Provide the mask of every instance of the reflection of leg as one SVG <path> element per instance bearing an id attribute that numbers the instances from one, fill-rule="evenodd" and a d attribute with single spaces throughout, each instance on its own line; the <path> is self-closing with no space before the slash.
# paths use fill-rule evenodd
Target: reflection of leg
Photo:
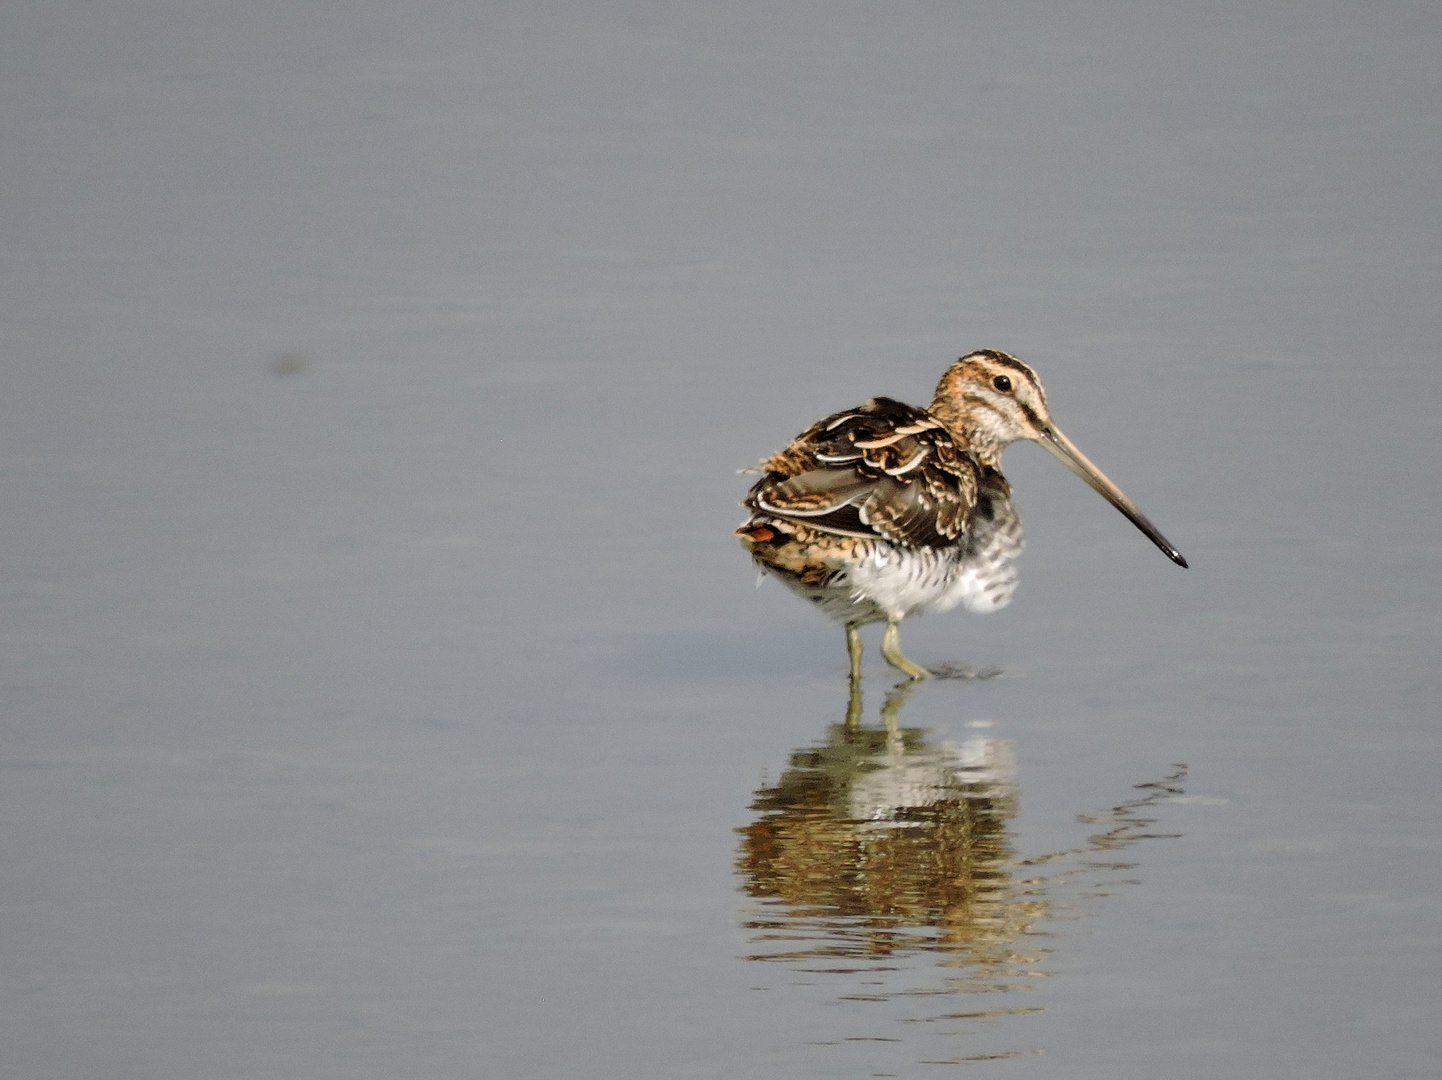
<path id="1" fill-rule="evenodd" d="M 854 728 L 860 725 L 862 713 L 862 703 L 861 688 L 862 684 L 861 665 L 863 649 L 863 642 L 857 625 L 849 622 L 846 627 L 848 653 L 850 661 L 849 698 L 847 717 L 847 727 Z"/>
<path id="2" fill-rule="evenodd" d="M 899 623 L 891 620 L 887 625 L 881 644 L 881 652 L 887 662 L 905 673 L 912 679 L 922 679 L 932 677 L 930 672 L 909 660 L 899 650 Z"/>
<path id="3" fill-rule="evenodd" d="M 899 720 L 901 709 L 918 684 L 915 679 L 900 684 L 889 693 L 881 708 L 881 716 L 888 734 L 888 743 L 900 739 L 900 729 Z M 900 744 L 898 740 L 897 745 L 899 751 Z"/>
<path id="4" fill-rule="evenodd" d="M 861 680 L 861 664 L 863 652 L 863 642 L 857 624 L 849 622 L 846 627 L 848 653 L 850 661 L 850 679 L 853 687 L 859 687 Z"/>
<path id="5" fill-rule="evenodd" d="M 853 682 L 850 687 L 846 719 L 846 726 L 848 730 L 858 729 L 861 725 L 863 713 L 863 698 L 859 682 Z"/>

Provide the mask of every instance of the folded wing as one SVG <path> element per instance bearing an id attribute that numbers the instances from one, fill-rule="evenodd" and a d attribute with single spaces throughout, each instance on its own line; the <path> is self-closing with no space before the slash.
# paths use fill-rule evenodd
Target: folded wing
<path id="1" fill-rule="evenodd" d="M 784 450 L 761 464 L 762 478 L 752 487 L 745 504 L 756 513 L 839 535 L 885 539 L 910 546 L 948 547 L 965 534 L 982 484 L 1006 483 L 963 448 L 958 447 L 940 423 L 924 410 L 879 397 L 856 409 L 830 416 L 806 430 Z"/>

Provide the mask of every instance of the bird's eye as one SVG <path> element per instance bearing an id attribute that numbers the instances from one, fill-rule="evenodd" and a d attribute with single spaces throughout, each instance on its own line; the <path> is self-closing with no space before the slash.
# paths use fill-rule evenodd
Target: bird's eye
<path id="1" fill-rule="evenodd" d="M 1002 375 L 996 375 L 992 381 L 993 385 L 998 391 L 1009 392 L 1012 388 L 1012 383 L 1008 376 Z"/>

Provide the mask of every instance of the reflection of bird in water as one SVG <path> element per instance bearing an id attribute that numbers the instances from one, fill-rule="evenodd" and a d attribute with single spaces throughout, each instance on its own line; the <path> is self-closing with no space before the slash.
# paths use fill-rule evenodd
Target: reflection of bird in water
<path id="1" fill-rule="evenodd" d="M 984 349 L 961 358 L 945 372 L 927 410 L 882 397 L 819 421 L 755 470 L 763 473 L 744 501 L 752 516 L 736 532 L 757 563 L 846 627 L 853 682 L 859 678 L 862 645 L 858 626 L 885 621 L 882 657 L 915 680 L 951 671 L 925 669 L 900 653 L 898 627 L 903 618 L 962 605 L 973 612 L 988 613 L 1008 604 L 1018 581 L 1014 565 L 1024 537 L 999 461 L 1004 447 L 1023 438 L 1039 442 L 1116 507 L 1180 567 L 1188 563 L 1124 494 L 1079 451 L 1052 422 L 1042 386 L 1030 367 L 1008 354 Z"/>
<path id="2" fill-rule="evenodd" d="M 859 691 L 853 689 L 846 722 L 830 725 L 824 744 L 795 751 L 783 775 L 754 794 L 755 821 L 743 828 L 737 866 L 746 892 L 761 904 L 747 923 L 761 949 L 751 958 L 779 961 L 861 959 L 912 951 L 943 952 L 947 968 L 969 968 L 968 978 L 952 983 L 952 990 L 998 990 L 1013 987 L 1018 976 L 1037 975 L 1038 950 L 1021 951 L 1021 944 L 1051 912 L 1055 892 L 1075 873 L 1119 868 L 1094 857 L 1159 834 L 1149 831 L 1155 820 L 1137 814 L 1138 809 L 1179 793 L 1184 767 L 1159 783 L 1139 785 L 1148 794 L 1079 820 L 1100 827 L 1086 848 L 1027 859 L 1018 857 L 1008 824 L 1017 811 L 1016 763 L 1011 742 L 981 737 L 957 743 L 930 739 L 925 729 L 901 726 L 900 712 L 915 682 L 894 689 L 881 710 L 882 726 L 862 726 Z"/>
<path id="3" fill-rule="evenodd" d="M 886 700 L 882 728 L 857 725 L 859 698 L 854 693 L 851 721 L 831 726 L 825 745 L 796 751 L 779 781 L 758 791 L 751 808 L 760 814 L 745 830 L 738 865 L 750 896 L 780 903 L 781 909 L 770 909 L 752 928 L 777 931 L 787 948 L 764 958 L 869 956 L 911 947 L 967 953 L 967 962 L 1005 959 L 985 956 L 993 946 L 1005 950 L 1038 914 L 1042 902 L 1013 895 L 1006 866 L 1015 859 L 1005 822 L 1015 814 L 1015 763 L 1010 742 L 975 738 L 959 744 L 929 740 L 924 729 L 901 727 L 898 715 L 912 684 L 904 684 Z"/>

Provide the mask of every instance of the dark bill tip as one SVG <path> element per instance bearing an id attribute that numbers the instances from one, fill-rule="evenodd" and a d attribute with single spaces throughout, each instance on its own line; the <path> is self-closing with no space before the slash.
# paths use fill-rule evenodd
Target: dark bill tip
<path id="1" fill-rule="evenodd" d="M 1113 504 L 1173 562 L 1181 568 L 1190 568 L 1187 560 L 1156 528 L 1146 517 L 1139 512 L 1128 501 L 1124 504 L 1119 502 Z"/>

